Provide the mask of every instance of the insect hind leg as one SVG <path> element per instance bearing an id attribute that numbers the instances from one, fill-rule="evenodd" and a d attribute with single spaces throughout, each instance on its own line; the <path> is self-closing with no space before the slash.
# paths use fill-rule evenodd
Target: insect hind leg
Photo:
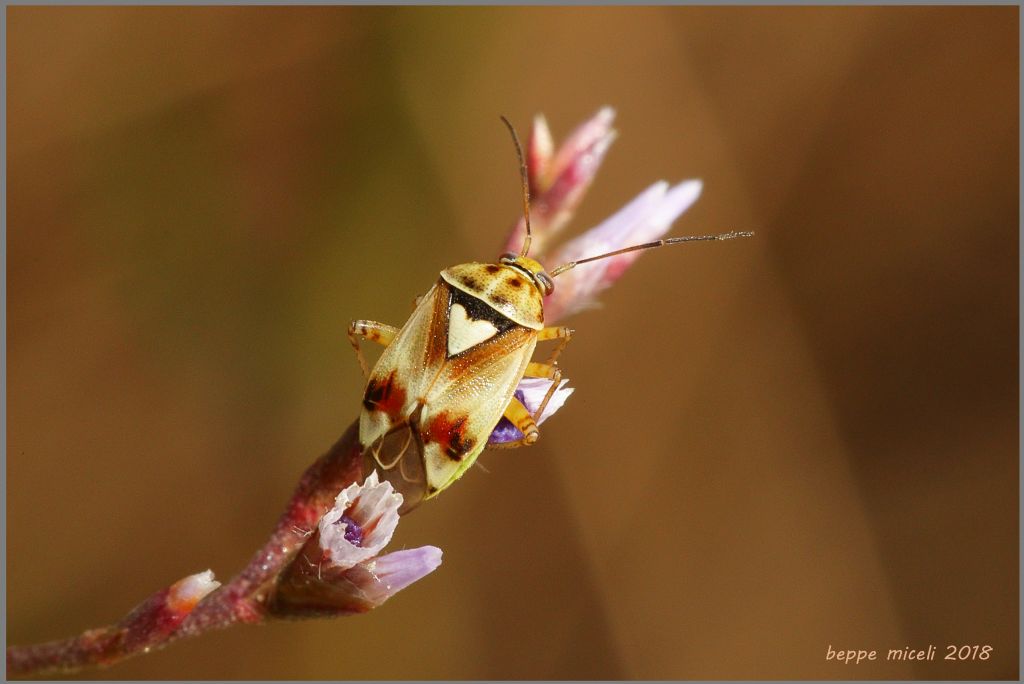
<path id="1" fill-rule="evenodd" d="M 385 470 L 391 470 L 402 460 L 412 441 L 412 429 L 405 428 L 406 435 L 401 447 L 398 451 L 397 455 L 389 462 L 385 463 L 382 459 L 381 452 L 391 434 L 383 437 L 373 449 L 373 453 L 374 459 L 381 468 Z"/>
<path id="2" fill-rule="evenodd" d="M 536 412 L 530 414 L 529 409 L 517 399 L 513 397 L 503 415 L 518 429 L 523 433 L 524 437 L 512 442 L 490 444 L 488 448 L 515 448 L 532 445 L 539 439 L 539 429 L 537 425 L 549 402 L 560 383 L 562 374 L 558 367 L 550 363 L 530 362 L 527 366 L 523 376 L 550 379 L 551 383 Z M 567 336 L 560 348 L 568 341 Z"/>
<path id="3" fill-rule="evenodd" d="M 524 435 L 521 439 L 510 442 L 498 443 L 487 445 L 491 448 L 510 449 L 534 444 L 539 437 L 539 430 L 537 426 L 535 417 L 531 414 L 528 408 L 517 398 L 513 397 L 502 415 L 507 419 Z"/>

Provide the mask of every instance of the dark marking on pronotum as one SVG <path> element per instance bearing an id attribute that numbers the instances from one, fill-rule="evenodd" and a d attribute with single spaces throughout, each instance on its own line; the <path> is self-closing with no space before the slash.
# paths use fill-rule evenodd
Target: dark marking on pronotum
<path id="1" fill-rule="evenodd" d="M 452 287 L 450 296 L 449 307 L 454 304 L 460 304 L 465 310 L 468 317 L 473 320 L 484 320 L 490 322 L 500 334 L 517 325 L 513 321 L 503 315 L 491 306 L 479 298 Z M 492 296 L 492 300 L 497 304 L 502 305 L 509 303 L 507 299 Z"/>

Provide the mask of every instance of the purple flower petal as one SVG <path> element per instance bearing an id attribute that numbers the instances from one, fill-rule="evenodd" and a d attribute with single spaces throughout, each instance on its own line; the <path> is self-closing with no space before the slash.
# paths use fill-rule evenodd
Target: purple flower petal
<path id="1" fill-rule="evenodd" d="M 535 413 L 539 407 L 551 385 L 552 381 L 540 378 L 522 378 L 513 395 L 522 402 L 531 413 Z M 488 440 L 488 444 L 497 444 L 513 442 L 523 438 L 523 434 L 510 421 L 502 417 L 492 432 Z M 542 423 L 562 407 L 574 389 L 566 387 L 569 379 L 562 379 L 542 414 L 538 417 L 537 424 Z"/>
<path id="2" fill-rule="evenodd" d="M 434 571 L 442 563 L 442 550 L 433 546 L 425 546 L 417 548 L 398 551 L 378 557 L 359 566 L 365 569 L 369 576 L 356 581 L 366 599 L 375 605 L 379 605 L 398 592 Z"/>
<path id="3" fill-rule="evenodd" d="M 493 430 L 488 440 L 488 444 L 498 444 L 512 442 L 522 439 L 524 437 L 523 433 L 514 426 L 506 417 L 502 416 L 498 423 Z M 524 393 L 520 390 L 516 390 L 514 396 L 522 402 L 524 399 Z"/>
<path id="4" fill-rule="evenodd" d="M 363 612 L 379 606 L 400 591 L 434 571 L 442 562 L 442 551 L 433 545 L 398 551 L 365 561 L 340 573 L 333 573 L 328 584 L 322 582 L 314 583 L 319 591 L 316 595 L 316 602 L 306 607 L 321 612 Z"/>

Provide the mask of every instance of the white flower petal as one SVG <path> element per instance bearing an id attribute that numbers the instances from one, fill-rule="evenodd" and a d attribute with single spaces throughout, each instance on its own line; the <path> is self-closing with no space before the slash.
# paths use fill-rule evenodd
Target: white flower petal
<path id="1" fill-rule="evenodd" d="M 701 195 L 703 183 L 699 180 L 688 180 L 680 183 L 670 189 L 663 198 L 649 219 L 650 232 L 636 234 L 630 237 L 637 238 L 640 243 L 660 238 L 669 229 L 673 222 L 694 204 Z"/>
<path id="2" fill-rule="evenodd" d="M 523 378 L 516 389 L 523 392 L 524 398 L 523 404 L 533 413 L 537 410 L 550 388 L 552 381 L 547 379 L 539 378 Z M 574 392 L 574 388 L 567 388 L 568 379 L 562 379 L 537 422 L 538 424 L 542 423 L 561 408 L 570 395 Z"/>
<path id="3" fill-rule="evenodd" d="M 610 131 L 616 115 L 615 109 L 609 106 L 604 106 L 592 117 L 578 126 L 565 140 L 556 152 L 548 170 L 549 178 L 553 180 L 577 158 L 593 145 L 595 141 L 607 135 Z"/>
<path id="4" fill-rule="evenodd" d="M 350 567 L 377 555 L 389 542 L 399 521 L 398 511 L 403 501 L 402 494 L 395 492 L 390 482 L 380 482 L 376 472 L 371 472 L 362 484 L 350 485 L 338 495 L 334 507 L 321 518 L 319 525 L 320 545 L 332 565 Z M 347 526 L 342 520 L 342 516 L 347 516 L 362 529 L 362 540 L 358 545 L 346 539 Z"/>

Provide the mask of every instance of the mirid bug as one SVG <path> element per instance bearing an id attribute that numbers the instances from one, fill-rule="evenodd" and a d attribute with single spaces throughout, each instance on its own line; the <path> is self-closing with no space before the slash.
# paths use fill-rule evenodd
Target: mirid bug
<path id="1" fill-rule="evenodd" d="M 568 262 L 549 271 L 528 255 L 532 238 L 527 168 L 517 134 L 507 119 L 501 117 L 511 134 L 519 161 L 526 234 L 520 253 L 505 253 L 494 263 L 464 263 L 444 269 L 431 289 L 418 299 L 411 318 L 400 328 L 364 319 L 351 322 L 348 334 L 366 380 L 359 422 L 359 438 L 367 466 L 377 470 L 405 495 L 405 510 L 440 493 L 462 476 L 488 444 L 488 437 L 503 416 L 524 435 L 520 440 L 499 446 L 506 448 L 534 444 L 540 436 L 537 423 L 562 378 L 556 360 L 572 337 L 570 328 L 544 325 L 544 298 L 555 291 L 555 277 L 583 264 L 629 252 L 694 241 L 722 240 L 753 235 L 741 232 L 662 239 Z M 524 377 L 549 379 L 552 383 L 537 411 L 532 414 L 514 394 L 517 386 Z M 376 342 L 386 348 L 370 372 L 360 346 L 360 338 Z M 531 360 L 538 342 L 556 341 L 552 352 L 544 363 Z"/>

